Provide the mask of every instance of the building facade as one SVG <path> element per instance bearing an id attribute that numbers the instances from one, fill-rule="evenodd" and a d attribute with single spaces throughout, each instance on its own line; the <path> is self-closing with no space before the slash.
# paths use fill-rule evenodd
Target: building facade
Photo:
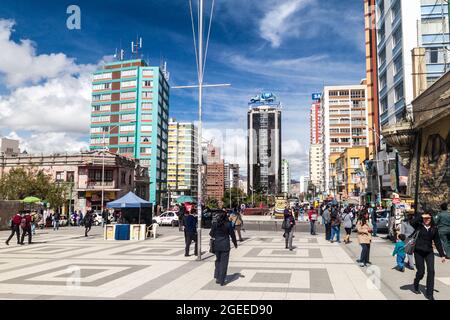
<path id="1" fill-rule="evenodd" d="M 368 136 L 367 87 L 364 79 L 361 85 L 339 86 L 325 86 L 322 101 L 322 107 L 324 123 L 323 130 L 324 147 L 323 152 L 324 174 L 325 180 L 324 190 L 328 195 L 333 187 L 331 179 L 334 169 L 331 161 L 337 157 L 348 148 L 357 147 L 368 147 L 369 143 Z"/>
<path id="2" fill-rule="evenodd" d="M 71 210 L 80 210 L 84 213 L 88 210 L 102 210 L 102 190 L 104 194 L 103 207 L 106 207 L 106 203 L 119 198 L 131 191 L 135 193 L 140 197 L 149 200 L 149 184 L 148 169 L 140 166 L 139 162 L 123 156 L 104 151 L 92 151 L 75 154 L 29 155 L 9 156 L 0 156 L 0 178 L 14 168 L 33 168 L 37 170 L 42 170 L 53 178 L 56 183 L 65 184 L 68 190 L 67 199 L 71 199 Z M 104 162 L 104 175 L 102 175 Z"/>
<path id="3" fill-rule="evenodd" d="M 325 180 L 324 165 L 323 144 L 311 144 L 309 151 L 309 172 L 311 184 L 313 185 L 316 193 L 319 193 L 325 190 Z"/>
<path id="4" fill-rule="evenodd" d="M 281 176 L 282 192 L 283 194 L 288 195 L 290 194 L 291 181 L 291 177 L 289 164 L 288 160 L 284 159 L 282 161 L 282 171 Z"/>
<path id="5" fill-rule="evenodd" d="M 207 154 L 206 177 L 206 200 L 214 200 L 221 204 L 223 199 L 225 191 L 225 168 L 224 161 L 221 157 L 221 153 L 219 148 L 211 144 L 207 144 Z"/>
<path id="6" fill-rule="evenodd" d="M 240 171 L 239 164 L 233 164 L 225 163 L 224 167 L 225 173 L 225 190 L 230 190 L 230 187 L 234 189 L 239 188 Z"/>
<path id="7" fill-rule="evenodd" d="M 167 194 L 168 125 L 169 105 L 169 87 L 165 72 L 162 68 L 148 66 L 144 60 L 129 60 L 108 63 L 94 73 L 93 80 L 90 150 L 98 150 L 106 148 L 112 152 L 134 159 L 140 160 L 141 165 L 149 169 L 150 181 L 150 201 L 160 205 Z"/>
<path id="8" fill-rule="evenodd" d="M 182 195 L 189 195 L 195 198 L 197 197 L 198 181 L 198 160 L 197 156 L 198 152 L 197 135 L 197 129 L 193 123 L 183 123 L 177 122 L 172 119 L 169 123 L 168 148 L 168 186 L 171 199 L 176 199 Z"/>
<path id="9" fill-rule="evenodd" d="M 411 103 L 414 98 L 413 82 L 412 78 L 413 70 L 413 58 L 411 53 L 414 48 L 422 47 L 426 49 L 424 58 L 426 62 L 426 80 L 429 86 L 436 81 L 448 68 L 448 54 L 446 49 L 449 45 L 448 20 L 448 11 L 447 2 L 443 0 L 378 0 L 377 4 L 377 43 L 379 96 L 380 106 L 380 122 L 382 127 L 404 121 L 411 112 Z"/>
<path id="10" fill-rule="evenodd" d="M 277 194 L 281 192 L 281 104 L 272 93 L 264 93 L 259 96 L 252 98 L 249 104 L 248 119 L 248 153 L 247 157 L 248 183 L 248 193 L 251 194 L 252 190 L 271 194 Z"/>
<path id="11" fill-rule="evenodd" d="M 9 156 L 17 156 L 20 152 L 19 145 L 19 141 L 17 140 L 5 138 L 0 138 L 0 155 Z"/>
<path id="12" fill-rule="evenodd" d="M 310 114 L 310 144 L 318 144 L 322 143 L 322 130 L 323 122 L 321 108 L 321 104 L 320 102 L 316 102 L 311 105 Z"/>

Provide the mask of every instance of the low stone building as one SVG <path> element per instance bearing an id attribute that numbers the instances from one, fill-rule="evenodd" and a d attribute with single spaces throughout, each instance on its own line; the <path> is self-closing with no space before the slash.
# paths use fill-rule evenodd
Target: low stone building
<path id="1" fill-rule="evenodd" d="M 53 178 L 55 182 L 67 185 L 68 193 L 67 198 L 72 199 L 62 211 L 66 212 L 70 204 L 73 210 L 101 210 L 102 190 L 104 194 L 104 206 L 108 202 L 119 198 L 131 191 L 145 200 L 149 200 L 149 177 L 147 169 L 139 165 L 139 161 L 130 159 L 113 153 L 100 151 L 92 151 L 73 154 L 29 155 L 21 155 L 14 157 L 0 156 L 0 178 L 14 168 L 22 167 L 42 170 Z"/>
<path id="2" fill-rule="evenodd" d="M 416 133 L 416 138 L 415 145 L 410 146 L 414 149 L 411 161 L 409 192 L 416 200 L 419 211 L 430 211 L 434 212 L 438 211 L 441 203 L 446 202 L 450 202 L 450 167 L 449 163 L 450 155 L 450 72 L 448 72 L 421 94 L 412 102 L 414 115 L 414 123 L 413 128 Z"/>

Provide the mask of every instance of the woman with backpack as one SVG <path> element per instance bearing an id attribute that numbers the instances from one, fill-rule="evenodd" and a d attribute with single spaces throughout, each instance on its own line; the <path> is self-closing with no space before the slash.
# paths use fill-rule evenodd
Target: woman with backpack
<path id="1" fill-rule="evenodd" d="M 283 237 L 285 238 L 285 248 L 290 250 L 290 251 L 294 250 L 292 245 L 294 234 L 295 218 L 290 210 L 286 208 L 284 212 L 284 218 L 283 222 L 282 227 L 284 231 Z"/>
<path id="2" fill-rule="evenodd" d="M 344 214 L 342 218 L 344 226 L 344 228 L 346 232 L 346 234 L 344 238 L 344 243 L 347 244 L 351 242 L 350 239 L 353 226 L 353 214 L 351 210 L 349 208 Z"/>
<path id="3" fill-rule="evenodd" d="M 216 217 L 213 221 L 210 233 L 210 237 L 212 238 L 212 245 L 211 250 L 216 256 L 214 276 L 217 284 L 224 286 L 225 284 L 226 277 L 229 260 L 230 250 L 230 237 L 236 249 L 238 247 L 236 239 L 235 233 L 227 216 L 227 212 L 225 211 L 218 213 Z"/>
<path id="4" fill-rule="evenodd" d="M 333 243 L 335 235 L 336 235 L 336 240 L 339 244 L 341 242 L 340 239 L 340 231 L 341 219 L 340 215 L 339 210 L 336 210 L 335 212 L 331 214 L 331 235 L 330 242 Z"/>
<path id="5" fill-rule="evenodd" d="M 426 263 L 427 271 L 426 298 L 429 300 L 434 300 L 434 281 L 435 275 L 433 241 L 443 264 L 446 261 L 445 254 L 442 246 L 437 228 L 432 223 L 432 216 L 428 213 L 424 213 L 423 215 L 417 216 L 411 221 L 411 225 L 415 228 L 415 233 L 410 237 L 415 239 L 415 244 L 413 249 L 417 270 L 413 285 L 413 292 L 420 295 L 419 284 L 423 278 L 425 273 L 425 265 Z"/>

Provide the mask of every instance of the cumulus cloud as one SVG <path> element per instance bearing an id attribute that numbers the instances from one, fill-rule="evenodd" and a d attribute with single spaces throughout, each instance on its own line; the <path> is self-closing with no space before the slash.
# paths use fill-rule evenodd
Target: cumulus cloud
<path id="1" fill-rule="evenodd" d="M 87 139 L 89 131 L 91 95 L 91 74 L 98 66 L 92 65 L 77 64 L 75 60 L 62 53 L 36 54 L 36 45 L 32 40 L 24 39 L 17 42 L 12 39 L 15 22 L 11 20 L 0 19 L 0 50 L 2 54 L 0 61 L 0 75 L 4 86 L 8 89 L 6 94 L 0 95 L 0 131 L 9 132 L 9 136 L 17 136 L 21 142 L 21 148 L 33 152 L 74 152 L 87 147 Z M 111 61 L 111 57 L 107 56 L 102 58 L 101 63 Z"/>

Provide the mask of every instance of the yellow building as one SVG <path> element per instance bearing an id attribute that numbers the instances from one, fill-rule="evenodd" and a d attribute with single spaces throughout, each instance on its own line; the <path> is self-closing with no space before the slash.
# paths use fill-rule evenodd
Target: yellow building
<path id="1" fill-rule="evenodd" d="M 337 157 L 333 159 L 330 155 L 330 163 L 334 164 L 335 177 L 336 181 L 336 194 L 338 199 L 347 199 L 353 197 L 358 197 L 360 192 L 360 185 L 361 179 L 357 172 L 360 171 L 361 164 L 369 157 L 369 148 L 365 147 L 351 147 L 353 148 L 348 148 Z"/>

